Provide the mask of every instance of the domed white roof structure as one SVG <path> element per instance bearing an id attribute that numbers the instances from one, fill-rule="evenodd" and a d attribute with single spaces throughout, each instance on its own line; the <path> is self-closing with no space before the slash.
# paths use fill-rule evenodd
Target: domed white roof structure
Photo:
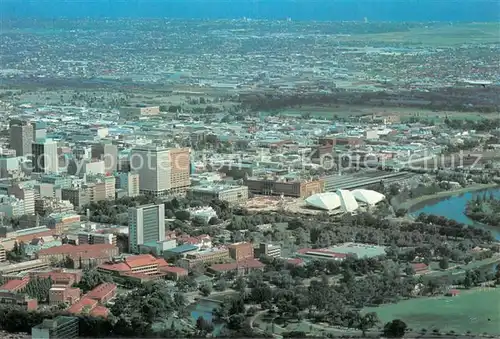
<path id="1" fill-rule="evenodd" d="M 374 205 L 381 201 L 385 199 L 384 195 L 378 192 L 372 190 L 360 189 L 356 189 L 352 191 L 352 193 L 356 200 L 365 203 L 369 205 Z"/>
<path id="2" fill-rule="evenodd" d="M 352 212 L 358 209 L 359 205 L 351 191 L 339 189 L 336 193 L 338 196 L 340 200 L 340 206 L 343 212 L 348 212 L 346 213 Z"/>
<path id="3" fill-rule="evenodd" d="M 306 204 L 312 207 L 316 208 L 330 211 L 338 208 L 342 205 L 339 197 L 336 193 L 330 192 L 325 193 L 318 193 L 313 195 L 309 197 L 305 200 Z"/>

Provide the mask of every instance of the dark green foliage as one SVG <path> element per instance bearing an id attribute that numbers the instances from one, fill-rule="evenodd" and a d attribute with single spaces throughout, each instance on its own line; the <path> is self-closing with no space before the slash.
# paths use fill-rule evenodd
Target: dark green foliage
<path id="1" fill-rule="evenodd" d="M 407 329 L 407 325 L 402 320 L 396 319 L 391 322 L 385 324 L 383 332 L 384 336 L 388 338 L 402 338 L 404 335 Z"/>
<path id="2" fill-rule="evenodd" d="M 33 298 L 37 299 L 39 303 L 47 303 L 49 296 L 49 291 L 52 286 L 52 280 L 49 278 L 45 279 L 35 278 L 31 279 L 24 289 L 24 292 Z"/>
<path id="3" fill-rule="evenodd" d="M 109 276 L 99 272 L 94 269 L 90 270 L 85 270 L 81 280 L 78 284 L 74 286 L 81 289 L 84 294 L 101 284 L 105 282 L 112 282 L 112 280 Z"/>

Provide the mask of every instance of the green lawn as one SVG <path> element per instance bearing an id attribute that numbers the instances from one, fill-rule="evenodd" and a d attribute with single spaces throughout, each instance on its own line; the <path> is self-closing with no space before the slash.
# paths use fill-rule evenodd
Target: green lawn
<path id="1" fill-rule="evenodd" d="M 359 41 L 374 42 L 397 43 L 403 43 L 407 45 L 415 44 L 421 46 L 436 46 L 440 47 L 451 46 L 449 47 L 465 44 L 498 44 L 500 41 L 497 23 L 465 23 L 463 24 L 445 25 L 426 28 L 416 28 L 408 31 L 384 33 L 372 34 L 355 34 L 339 37 L 339 41 Z"/>
<path id="2" fill-rule="evenodd" d="M 422 298 L 404 301 L 397 304 L 390 304 L 379 307 L 365 309 L 364 312 L 376 312 L 383 323 L 396 319 L 400 319 L 407 323 L 409 327 L 415 331 L 419 331 L 424 328 L 430 331 L 437 329 L 442 333 L 453 331 L 457 333 L 466 333 L 468 330 L 475 334 L 487 333 L 496 335 L 500 335 L 500 288 L 494 289 L 479 289 L 468 291 L 461 291 L 461 295 L 454 297 Z"/>

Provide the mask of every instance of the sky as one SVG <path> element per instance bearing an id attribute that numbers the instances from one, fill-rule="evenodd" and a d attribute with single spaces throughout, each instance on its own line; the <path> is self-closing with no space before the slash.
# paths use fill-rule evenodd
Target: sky
<path id="1" fill-rule="evenodd" d="M 293 20 L 318 20 L 337 21 L 362 20 L 366 17 L 371 21 L 500 21 L 500 1 L 496 0 L 0 0 L 0 19 L 29 17 L 48 18 L 68 17 L 72 18 L 91 17 L 95 18 L 108 17 L 128 17 L 132 18 L 151 17 L 214 19 L 235 19 L 245 17 L 249 18 L 277 20 L 289 17 Z"/>

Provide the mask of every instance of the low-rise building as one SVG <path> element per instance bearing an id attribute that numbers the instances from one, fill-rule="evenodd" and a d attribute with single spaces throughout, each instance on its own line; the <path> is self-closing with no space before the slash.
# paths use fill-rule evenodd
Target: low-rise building
<path id="1" fill-rule="evenodd" d="M 116 245 L 116 235 L 112 233 L 106 233 L 90 232 L 82 231 L 77 233 L 78 239 L 78 243 L 79 245 L 86 244 L 111 244 Z"/>
<path id="2" fill-rule="evenodd" d="M 56 270 L 44 271 L 35 271 L 29 272 L 29 276 L 32 278 L 46 279 L 50 278 L 54 285 L 65 286 L 72 286 L 80 282 L 82 278 L 82 274 L 83 274 L 81 270 L 55 269 Z"/>
<path id="3" fill-rule="evenodd" d="M 86 294 L 86 297 L 96 300 L 100 303 L 103 304 L 107 303 L 110 300 L 116 296 L 117 287 L 115 284 L 111 283 L 102 283 Z"/>
<path id="4" fill-rule="evenodd" d="M 239 275 L 245 275 L 253 271 L 259 270 L 263 272 L 265 265 L 259 261 L 255 259 L 250 259 L 248 260 L 240 261 L 240 262 L 221 264 L 216 264 L 209 267 L 207 271 L 210 273 L 218 275 L 219 274 L 223 274 L 229 272 L 235 272 Z"/>
<path id="5" fill-rule="evenodd" d="M 179 266 L 186 269 L 190 269 L 200 264 L 211 264 L 218 263 L 226 261 L 230 259 L 229 252 L 228 248 L 215 248 L 187 254 L 186 254 L 185 258 L 179 260 Z"/>
<path id="6" fill-rule="evenodd" d="M 182 278 L 187 277 L 188 273 L 188 270 L 180 267 L 172 266 L 165 266 L 161 268 L 161 271 L 165 273 L 167 278 L 176 281 Z"/>
<path id="7" fill-rule="evenodd" d="M 317 249 L 305 248 L 297 251 L 296 257 L 303 259 L 307 261 L 320 260 L 328 260 L 341 261 L 345 260 L 348 255 L 347 254 L 334 252 L 327 249 Z"/>
<path id="8" fill-rule="evenodd" d="M 242 242 L 238 243 L 235 243 L 228 246 L 229 254 L 229 256 L 233 259 L 237 261 L 240 261 L 248 259 L 253 259 L 254 257 L 254 248 L 252 244 L 247 242 Z"/>
<path id="9" fill-rule="evenodd" d="M 164 277 L 166 274 L 161 271 L 162 267 L 168 266 L 168 263 L 163 259 L 158 259 L 149 254 L 142 255 L 135 255 L 126 257 L 119 261 L 104 263 L 98 266 L 97 270 L 102 273 L 109 274 L 115 277 L 127 279 L 132 279 L 136 278 L 141 281 L 154 279 Z"/>
<path id="10" fill-rule="evenodd" d="M 245 180 L 245 185 L 247 185 L 250 192 L 255 194 L 270 195 L 281 195 L 289 197 L 306 198 L 314 194 L 324 192 L 324 182 L 321 180 L 280 179 L 281 178 L 249 178 Z"/>
<path id="11" fill-rule="evenodd" d="M 0 245 L 0 262 L 2 262 L 6 261 L 6 251 L 4 246 L 2 245 Z"/>
<path id="12" fill-rule="evenodd" d="M 249 189 L 245 186 L 223 185 L 211 185 L 195 186 L 188 189 L 188 195 L 196 199 L 203 201 L 209 202 L 214 200 L 214 199 L 218 200 L 225 201 L 232 204 L 240 204 L 245 203 L 248 199 L 248 195 Z"/>
<path id="13" fill-rule="evenodd" d="M 32 328 L 32 338 L 35 339 L 60 339 L 58 338 L 71 339 L 78 338 L 79 332 L 79 320 L 77 317 L 63 316 L 59 316 L 53 319 L 45 319 L 41 324 L 37 325 Z"/>
<path id="14" fill-rule="evenodd" d="M 66 304 L 72 305 L 79 301 L 81 296 L 81 290 L 78 288 L 73 288 L 68 286 L 62 285 L 54 285 L 49 289 L 49 305 L 58 305 L 64 303 L 68 303 Z"/>
<path id="15" fill-rule="evenodd" d="M 38 252 L 37 257 L 47 263 L 54 262 L 61 262 L 69 258 L 73 260 L 75 268 L 94 267 L 108 261 L 119 254 L 119 251 L 117 246 L 110 244 L 105 244 L 83 245 L 77 246 L 66 244 L 61 246 L 42 250 Z"/>
<path id="16" fill-rule="evenodd" d="M 19 273 L 25 271 L 35 270 L 39 270 L 48 268 L 48 262 L 40 259 L 35 260 L 31 260 L 19 263 L 14 264 L 10 264 L 0 265 L 0 276 L 11 274 Z"/>
<path id="17" fill-rule="evenodd" d="M 49 229 L 55 229 L 55 233 L 59 235 L 66 233 L 71 230 L 79 229 L 81 225 L 81 216 L 73 212 L 65 212 L 63 213 L 53 213 L 48 216 L 46 220 L 46 223 Z"/>
<path id="18" fill-rule="evenodd" d="M 22 278 L 24 279 L 13 279 L 8 281 L 0 287 L 0 290 L 4 291 L 13 292 L 19 292 L 23 290 L 27 285 L 30 281 L 29 276 L 26 276 Z"/>
<path id="19" fill-rule="evenodd" d="M 281 257 L 281 246 L 279 245 L 275 245 L 271 244 L 261 243 L 259 247 L 259 255 L 263 255 L 269 257 L 277 258 Z"/>
<path id="20" fill-rule="evenodd" d="M 29 296 L 23 293 L 12 292 L 6 291 L 0 291 L 0 305 L 15 305 L 20 307 L 28 311 L 32 311 L 37 309 L 38 305 L 37 299 L 29 297 Z"/>

